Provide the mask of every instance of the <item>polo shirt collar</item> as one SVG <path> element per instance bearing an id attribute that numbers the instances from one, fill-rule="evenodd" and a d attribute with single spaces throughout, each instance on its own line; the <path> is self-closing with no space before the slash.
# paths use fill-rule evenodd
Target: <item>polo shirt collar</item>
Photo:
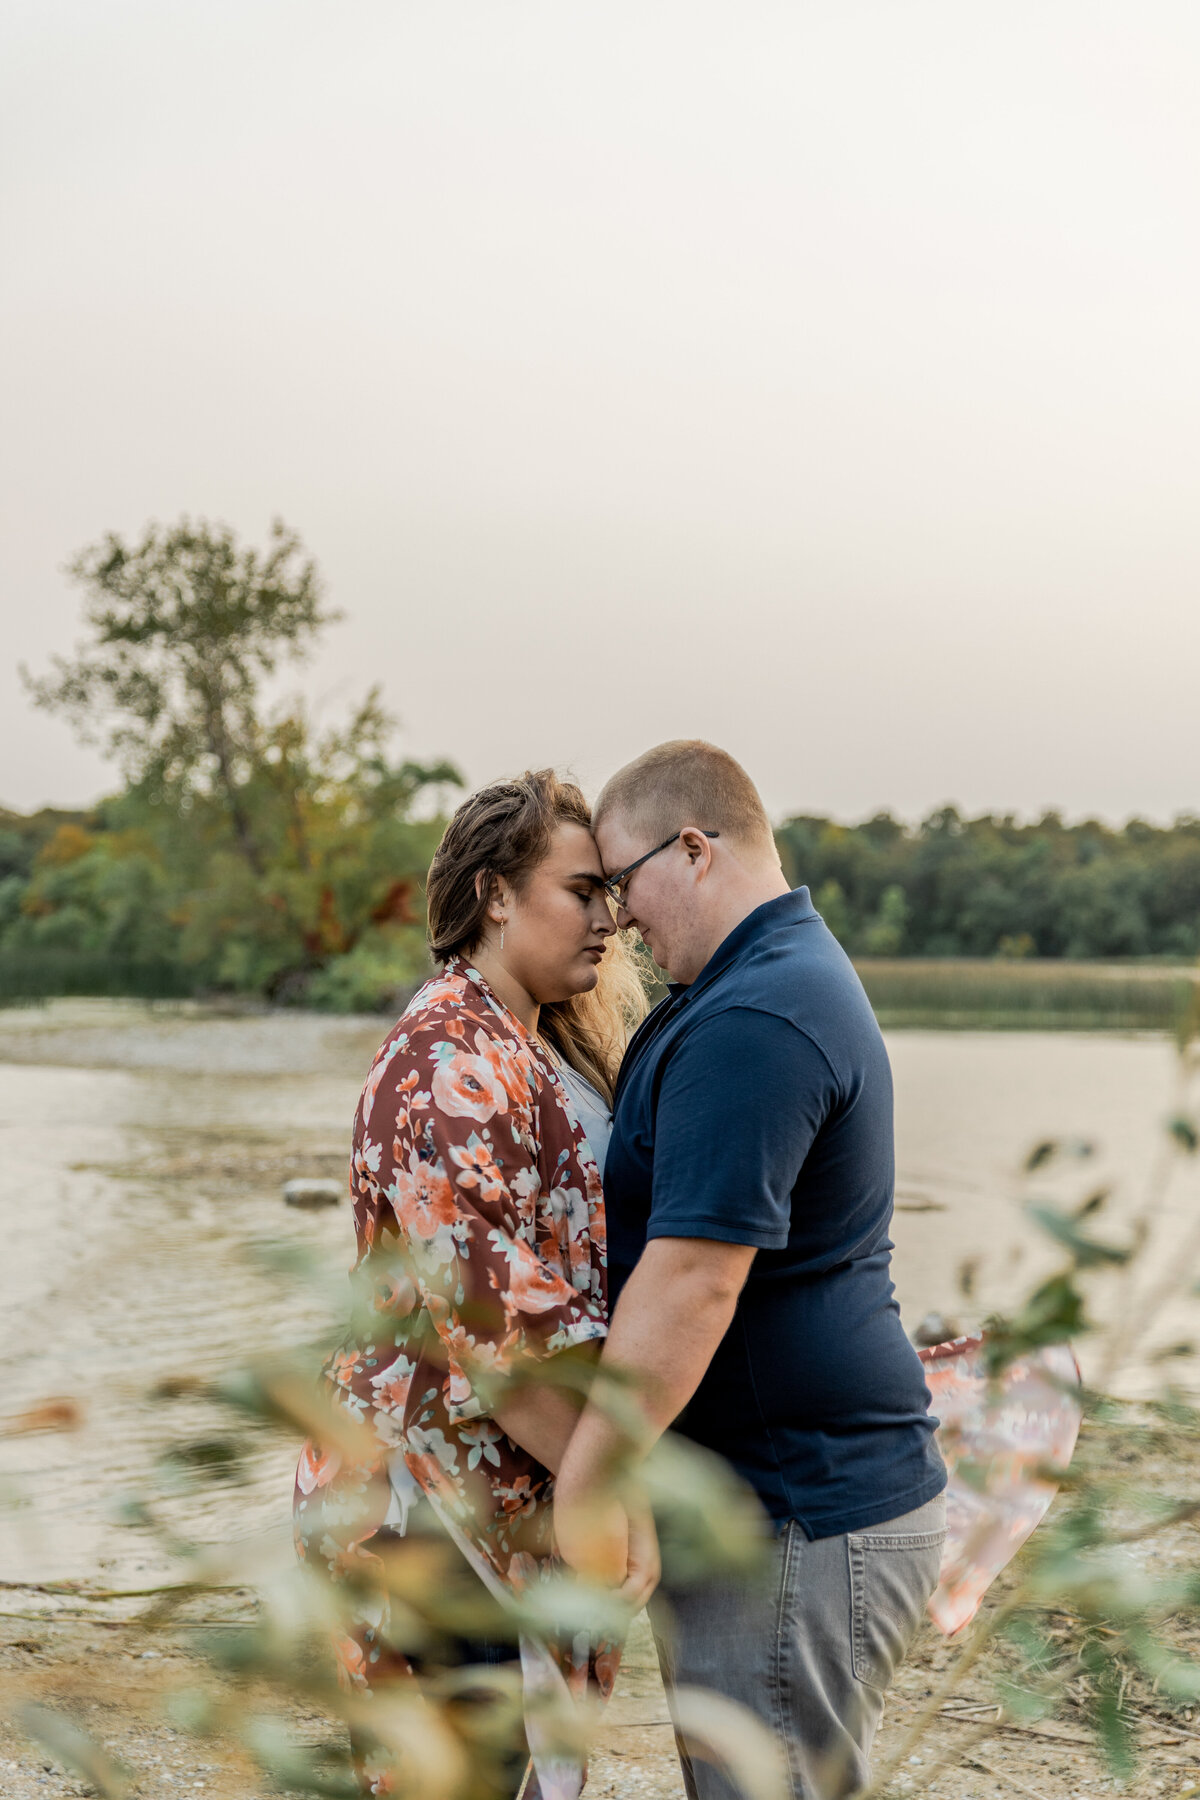
<path id="1" fill-rule="evenodd" d="M 673 1000 L 683 996 L 691 997 L 708 986 L 737 961 L 744 953 L 773 932 L 785 927 L 799 924 L 818 917 L 807 886 L 803 885 L 758 906 L 728 934 L 691 984 L 668 983 L 668 988 Z"/>

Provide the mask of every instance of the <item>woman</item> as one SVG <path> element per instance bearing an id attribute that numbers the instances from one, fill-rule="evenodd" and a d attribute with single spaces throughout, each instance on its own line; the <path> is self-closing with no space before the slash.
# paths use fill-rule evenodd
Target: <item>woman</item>
<path id="1" fill-rule="evenodd" d="M 426 1502 L 493 1592 L 518 1591 L 545 1570 L 552 1551 L 552 1482 L 578 1411 L 568 1386 L 531 1382 L 505 1389 L 505 1378 L 529 1363 L 596 1352 L 606 1330 L 605 1237 L 601 1174 L 615 1075 L 628 1031 L 646 1007 L 632 952 L 616 932 L 581 790 L 543 771 L 483 788 L 455 813 L 430 867 L 427 891 L 430 943 L 444 970 L 417 994 L 375 1057 L 354 1125 L 351 1179 L 358 1247 L 356 1328 L 323 1373 L 335 1405 L 370 1428 L 372 1451 L 365 1459 L 306 1444 L 297 1475 L 296 1518 L 299 1552 L 341 1583 L 360 1588 L 416 1503 Z M 410 1664 L 387 1646 L 387 1613 L 378 1594 L 359 1606 L 358 1627 L 340 1648 L 344 1680 L 367 1692 Z M 640 1605 L 655 1578 L 652 1532 L 641 1526 L 631 1534 L 630 1606 Z M 370 1792 L 389 1792 L 387 1769 L 360 1755 L 360 1774 Z M 586 1653 L 558 1657 L 575 1687 L 588 1678 Z M 603 1692 L 612 1683 L 615 1653 L 590 1670 Z M 543 1793 L 556 1789 L 556 1777 L 541 1767 Z"/>

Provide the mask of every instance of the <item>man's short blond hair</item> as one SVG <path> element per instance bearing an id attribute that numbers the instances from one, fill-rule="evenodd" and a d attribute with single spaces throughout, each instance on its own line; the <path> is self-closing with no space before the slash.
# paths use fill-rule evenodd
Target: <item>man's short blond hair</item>
<path id="1" fill-rule="evenodd" d="M 650 749 L 615 773 L 603 788 L 593 809 L 593 826 L 599 826 L 605 817 L 618 816 L 629 829 L 656 842 L 687 826 L 717 831 L 734 845 L 772 855 L 775 846 L 769 820 L 756 787 L 740 764 L 730 754 L 703 740 L 672 740 Z"/>

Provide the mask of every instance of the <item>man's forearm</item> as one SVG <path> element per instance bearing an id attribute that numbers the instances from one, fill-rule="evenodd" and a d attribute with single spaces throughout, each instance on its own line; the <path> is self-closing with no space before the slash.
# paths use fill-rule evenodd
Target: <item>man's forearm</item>
<path id="1" fill-rule="evenodd" d="M 614 1314 L 601 1360 L 601 1371 L 625 1377 L 639 1416 L 634 1452 L 644 1454 L 690 1401 L 731 1321 L 755 1252 L 750 1246 L 720 1244 L 706 1239 L 652 1239 L 626 1285 Z M 563 1460 L 563 1471 L 579 1482 L 588 1481 L 631 1450 L 630 1436 L 594 1402 L 588 1402 Z"/>

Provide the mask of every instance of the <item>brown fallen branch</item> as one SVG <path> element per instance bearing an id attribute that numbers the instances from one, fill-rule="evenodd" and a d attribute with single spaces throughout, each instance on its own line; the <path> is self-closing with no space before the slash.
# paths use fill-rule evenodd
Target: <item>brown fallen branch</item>
<path id="1" fill-rule="evenodd" d="M 1158 1730 L 1175 1734 L 1167 1741 L 1178 1742 L 1186 1740 L 1200 1742 L 1200 1733 L 1189 1730 L 1173 1721 L 1164 1720 L 1150 1708 L 1135 1701 L 1131 1705 Z"/>
<path id="2" fill-rule="evenodd" d="M 1029 1787 L 1007 1772 L 999 1769 L 977 1758 L 966 1757 L 962 1759 L 966 1766 L 987 1774 L 992 1778 L 1011 1787 L 1031 1800 L 1047 1800 L 1046 1796 L 1039 1791 Z"/>
<path id="3" fill-rule="evenodd" d="M 1092 1740 L 1085 1736 L 1069 1736 L 1065 1734 L 1045 1731 L 1038 1727 L 1000 1717 L 987 1723 L 994 1730 L 1031 1736 L 1080 1747 L 1090 1747 Z M 947 1721 L 973 1725 L 979 1723 L 976 1719 L 951 1711 L 940 1710 L 936 1716 Z"/>
<path id="4" fill-rule="evenodd" d="M 76 1429 L 83 1423 L 83 1412 L 78 1402 L 70 1397 L 54 1397 L 35 1404 L 19 1413 L 0 1419 L 0 1436 L 7 1437 L 46 1431 L 67 1431 Z"/>
<path id="5" fill-rule="evenodd" d="M 185 1596 L 196 1593 L 248 1593 L 253 1591 L 248 1584 L 211 1584 L 204 1582 L 169 1583 L 139 1588 L 119 1589 L 94 1589 L 76 1581 L 36 1583 L 2 1580 L 0 1586 L 1 1590 L 55 1595 L 59 1594 L 90 1602 L 105 1601 L 174 1595 Z"/>
<path id="6" fill-rule="evenodd" d="M 1093 1739 L 1082 1735 L 1077 1736 L 1043 1730 L 1035 1725 L 1000 1718 L 987 1722 L 992 1730 L 1035 1737 L 1080 1748 L 1094 1748 Z M 1159 1730 L 1170 1730 L 1173 1734 L 1145 1744 L 1144 1749 L 1151 1750 L 1175 1746 L 1187 1741 L 1200 1741 L 1200 1734 L 1186 1732 L 1179 1728 L 1158 1726 Z M 974 1725 L 979 1722 L 963 1709 L 959 1711 L 938 1710 L 937 1718 Z"/>

